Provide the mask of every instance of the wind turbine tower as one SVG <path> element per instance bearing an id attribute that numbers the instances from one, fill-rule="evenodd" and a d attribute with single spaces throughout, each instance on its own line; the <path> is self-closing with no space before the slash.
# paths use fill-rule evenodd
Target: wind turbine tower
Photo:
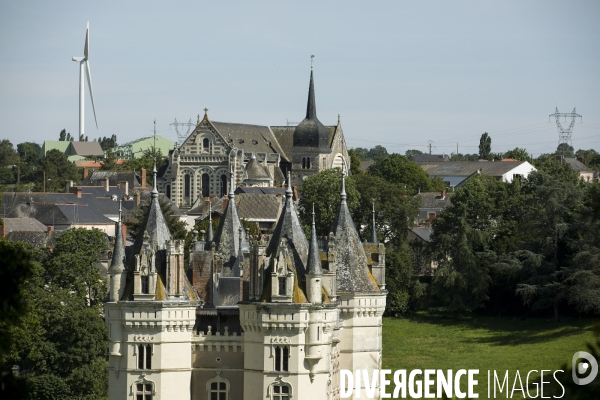
<path id="1" fill-rule="evenodd" d="M 93 94 L 89 61 L 89 20 L 87 25 L 84 49 L 84 57 L 72 57 L 72 60 L 80 63 L 79 88 L 79 138 L 85 137 L 84 130 L 84 105 L 85 101 L 84 88 L 84 74 L 86 75 L 90 94 L 92 105 L 96 126 L 98 128 L 95 110 Z"/>

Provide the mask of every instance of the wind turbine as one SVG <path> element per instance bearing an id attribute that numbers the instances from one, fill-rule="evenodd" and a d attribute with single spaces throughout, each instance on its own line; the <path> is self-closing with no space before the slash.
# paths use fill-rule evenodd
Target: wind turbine
<path id="1" fill-rule="evenodd" d="M 72 57 L 72 60 L 80 63 L 79 90 L 79 140 L 84 137 L 84 105 L 85 101 L 84 94 L 84 70 L 86 75 L 93 109 L 96 126 L 98 129 L 95 110 L 92 87 L 91 76 L 88 53 L 89 49 L 89 20 L 87 25 L 84 49 L 84 57 Z"/>

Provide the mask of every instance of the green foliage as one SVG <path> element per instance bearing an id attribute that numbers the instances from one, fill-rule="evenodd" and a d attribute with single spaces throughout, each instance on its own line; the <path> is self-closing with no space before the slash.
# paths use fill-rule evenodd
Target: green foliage
<path id="1" fill-rule="evenodd" d="M 479 158 L 482 159 L 488 160 L 490 159 L 491 147 L 491 138 L 486 131 L 485 133 L 483 133 L 480 139 L 479 148 Z"/>
<path id="2" fill-rule="evenodd" d="M 147 185 L 153 185 L 153 176 L 150 171 L 153 171 L 155 159 L 157 168 L 160 168 L 165 159 L 160 149 L 150 148 L 152 149 L 145 150 L 143 156 L 138 158 L 127 160 L 123 163 L 120 169 L 130 171 L 135 169 L 138 173 L 143 168 L 148 171 L 147 176 Z"/>
<path id="3" fill-rule="evenodd" d="M 45 171 L 46 183 L 45 187 L 47 192 L 56 192 L 64 190 L 66 181 L 71 180 L 78 182 L 80 179 L 80 174 L 76 166 L 72 163 L 68 161 L 67 156 L 57 149 L 53 149 L 48 151 L 45 156 L 41 158 L 35 177 L 35 183 L 37 191 L 42 191 L 44 186 L 44 173 Z"/>
<path id="4" fill-rule="evenodd" d="M 542 161 L 537 160 L 535 165 L 538 171 L 544 172 L 552 176 L 558 177 L 560 180 L 565 181 L 575 182 L 579 180 L 579 173 L 572 168 L 569 163 L 562 163 L 558 161 L 555 157 L 549 157 Z"/>
<path id="5" fill-rule="evenodd" d="M 376 145 L 376 146 L 370 149 L 362 148 L 358 148 L 354 149 L 355 154 L 362 160 L 371 160 L 379 158 L 386 158 L 389 154 L 386 148 L 380 145 Z"/>
<path id="6" fill-rule="evenodd" d="M 560 143 L 557 147 L 555 154 L 562 155 L 563 157 L 572 158 L 574 157 L 574 148 L 570 145 L 567 143 Z"/>
<path id="7" fill-rule="evenodd" d="M 504 158 L 510 158 L 515 159 L 521 161 L 527 161 L 531 162 L 532 160 L 528 153 L 527 153 L 526 149 L 517 147 L 512 150 L 508 151 L 504 154 Z"/>
<path id="8" fill-rule="evenodd" d="M 406 157 L 399 154 L 394 153 L 385 158 L 378 158 L 375 163 L 370 166 L 368 170 L 369 174 L 375 176 L 382 178 L 391 183 L 403 185 L 407 188 L 409 194 L 415 194 L 419 189 L 422 191 L 429 191 L 433 189 L 432 181 L 422 168 L 417 164 Z"/>
<path id="9" fill-rule="evenodd" d="M 348 154 L 350 158 L 350 170 L 352 175 L 354 176 L 362 174 L 363 172 L 360 168 L 361 158 L 359 157 L 354 149 L 349 149 Z"/>
<path id="10" fill-rule="evenodd" d="M 117 139 L 116 135 L 113 134 L 110 138 L 106 137 L 98 138 L 98 140 L 97 140 L 101 147 L 104 152 L 105 150 L 105 152 L 114 148 L 117 147 Z"/>
<path id="11" fill-rule="evenodd" d="M 317 234 L 321 236 L 327 235 L 330 233 L 340 202 L 341 180 L 341 171 L 338 169 L 329 169 L 308 177 L 302 184 L 300 188 L 299 212 L 300 222 L 306 227 L 310 226 L 312 222 L 312 207 L 314 202 L 316 218 L 316 226 Z M 358 205 L 360 195 L 356 189 L 353 178 L 349 176 L 346 180 L 346 188 L 348 209 L 352 213 Z"/>
<path id="12" fill-rule="evenodd" d="M 410 160 L 412 161 L 416 155 L 419 155 L 424 154 L 422 151 L 414 149 L 410 149 L 405 152 L 405 156 Z"/>
<path id="13" fill-rule="evenodd" d="M 464 154 L 464 155 L 460 153 L 456 154 L 453 153 L 451 156 L 451 161 L 477 161 L 479 158 L 479 154 Z"/>
<path id="14" fill-rule="evenodd" d="M 415 311 L 418 302 L 425 292 L 425 285 L 419 282 L 418 278 L 413 275 L 412 263 L 409 245 L 404 241 L 401 245 L 397 246 L 398 250 L 386 253 L 386 269 L 385 273 L 386 289 L 389 291 L 386 302 L 386 315 L 397 316 Z"/>
<path id="15" fill-rule="evenodd" d="M 105 156 L 103 163 L 101 167 L 101 170 L 110 171 L 116 170 L 117 166 L 116 162 L 117 160 L 113 151 L 109 149 L 109 150 L 106 151 Z"/>

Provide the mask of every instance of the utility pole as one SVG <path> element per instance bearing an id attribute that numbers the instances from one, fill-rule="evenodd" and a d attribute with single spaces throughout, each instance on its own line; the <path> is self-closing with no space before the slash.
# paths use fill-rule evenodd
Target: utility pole
<path id="1" fill-rule="evenodd" d="M 571 145 L 571 138 L 574 125 L 577 117 L 579 117 L 581 123 L 582 119 L 582 115 L 576 114 L 576 109 L 575 107 L 571 113 L 559 113 L 557 106 L 554 114 L 549 115 L 549 118 L 554 116 L 557 124 L 559 137 L 559 144 L 564 143 Z M 560 121 L 561 116 L 565 118 L 565 123 L 567 117 L 571 117 L 571 121 L 570 125 L 566 128 L 563 127 Z"/>
<path id="2" fill-rule="evenodd" d="M 433 143 L 435 143 L 431 140 L 429 140 L 428 143 L 429 151 L 429 155 L 433 154 L 432 153 L 432 145 L 434 148 Z"/>

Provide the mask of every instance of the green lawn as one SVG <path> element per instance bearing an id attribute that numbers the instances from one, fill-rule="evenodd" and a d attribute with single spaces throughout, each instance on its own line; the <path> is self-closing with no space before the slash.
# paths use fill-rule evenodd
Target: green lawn
<path id="1" fill-rule="evenodd" d="M 392 370 L 405 369 L 409 372 L 414 369 L 451 369 L 455 371 L 459 369 L 479 369 L 477 390 L 480 398 L 487 398 L 487 370 L 495 370 L 504 377 L 505 372 L 509 370 L 509 383 L 511 390 L 518 369 L 525 387 L 526 374 L 531 370 L 556 370 L 566 363 L 570 364 L 574 353 L 581 350 L 587 351 L 586 343 L 595 343 L 594 335 L 589 328 L 600 320 L 566 318 L 557 323 L 550 319 L 530 319 L 482 317 L 459 318 L 455 319 L 423 314 L 418 314 L 414 320 L 383 318 L 383 368 Z M 557 395 L 561 394 L 560 386 L 555 385 L 548 391 L 558 389 Z M 523 399 L 520 391 L 516 391 L 513 398 Z M 545 372 L 544 381 L 554 381 L 551 375 L 547 377 Z M 539 372 L 530 376 L 539 382 Z M 507 398 L 503 393 L 496 398 Z M 543 396 L 549 396 L 545 388 Z M 466 383 L 461 388 L 466 389 Z"/>

